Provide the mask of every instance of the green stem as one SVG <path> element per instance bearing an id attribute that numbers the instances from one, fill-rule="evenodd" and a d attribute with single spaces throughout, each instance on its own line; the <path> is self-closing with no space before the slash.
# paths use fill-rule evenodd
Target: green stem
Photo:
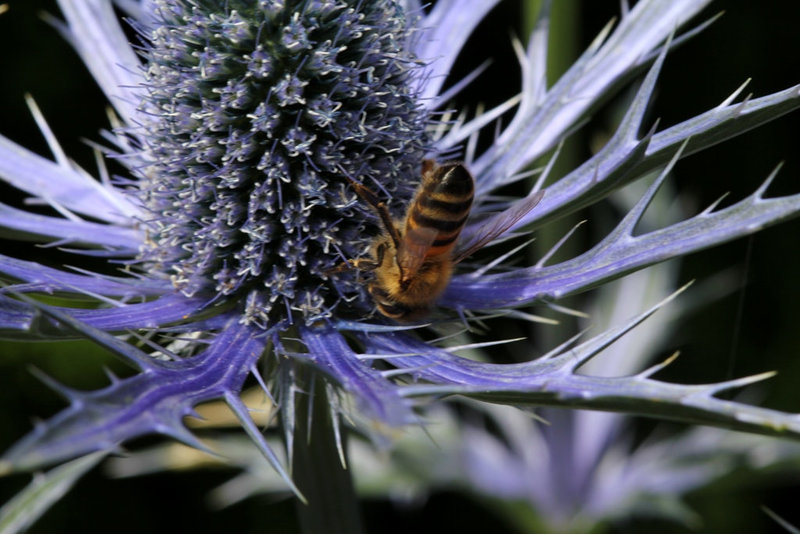
<path id="1" fill-rule="evenodd" d="M 295 425 L 292 455 L 292 477 L 307 502 L 295 501 L 302 532 L 306 534 L 360 534 L 364 532 L 351 474 L 342 464 L 337 447 L 329 400 L 324 379 L 312 369 L 300 365 L 297 371 L 298 384 L 303 391 L 296 396 L 295 407 Z"/>

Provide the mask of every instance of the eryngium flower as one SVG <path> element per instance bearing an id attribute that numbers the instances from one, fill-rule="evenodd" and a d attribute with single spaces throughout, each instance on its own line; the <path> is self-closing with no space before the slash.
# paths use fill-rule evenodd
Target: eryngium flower
<path id="1" fill-rule="evenodd" d="M 62 216 L 37 214 L 2 205 L 0 226 L 126 265 L 126 272 L 118 276 L 53 268 L 0 255 L 0 272 L 16 283 L 5 290 L 0 311 L 2 328 L 34 338 L 88 336 L 140 371 L 97 392 L 77 392 L 56 385 L 71 405 L 35 430 L 4 454 L 7 468 L 30 469 L 96 450 L 111 449 L 136 436 L 156 432 L 202 446 L 182 422 L 198 403 L 222 397 L 231 407 L 250 436 L 278 470 L 283 470 L 238 395 L 247 376 L 253 375 L 281 408 L 287 442 L 292 440 L 296 366 L 318 369 L 341 396 L 332 405 L 372 432 L 417 421 L 411 398 L 457 393 L 488 401 L 521 405 L 565 405 L 615 410 L 773 434 L 800 436 L 800 425 L 794 416 L 716 398 L 716 393 L 760 379 L 752 377 L 704 386 L 671 385 L 650 378 L 659 366 L 629 377 L 611 378 L 577 374 L 576 369 L 658 308 L 578 344 L 576 340 L 527 363 L 508 365 L 478 362 L 453 354 L 463 346 L 440 334 L 502 312 L 517 321 L 531 317 L 519 308 L 577 293 L 656 262 L 741 236 L 800 213 L 800 195 L 764 198 L 769 180 L 749 197 L 723 209 L 710 208 L 685 221 L 640 234 L 633 231 L 652 197 L 678 159 L 800 106 L 797 86 L 773 95 L 734 102 L 738 93 L 707 113 L 667 129 L 643 128 L 644 115 L 667 50 L 697 30 L 672 40 L 671 34 L 709 2 L 642 0 L 605 31 L 554 86 L 546 87 L 544 76 L 549 17 L 545 7 L 526 47 L 516 42 L 524 82 L 519 96 L 472 119 L 441 120 L 444 105 L 470 78 L 442 92 L 444 80 L 468 35 L 496 1 L 441 0 L 428 13 L 415 1 L 160 0 L 124 3 L 142 40 L 136 56 L 107 1 L 61 2 L 68 36 L 119 114 L 105 153 L 125 167 L 128 175 L 97 181 L 71 163 L 54 143 L 55 163 L 0 137 L 0 173 L 7 182 L 54 208 Z M 460 265 L 428 326 L 399 326 L 378 314 L 364 284 L 370 273 L 340 272 L 342 261 L 366 257 L 372 237 L 382 229 L 377 215 L 353 190 L 350 180 L 363 184 L 400 216 L 416 186 L 423 158 L 448 159 L 456 154 L 476 177 L 475 207 L 460 239 L 466 244 L 492 234 L 492 243 L 560 218 L 601 199 L 617 188 L 664 168 L 635 208 L 596 246 L 572 259 L 548 265 L 552 252 L 526 268 L 505 266 L 506 256 Z M 491 196 L 496 189 L 529 176 L 526 168 L 557 146 L 613 89 L 650 67 L 617 131 L 600 152 L 561 178 L 549 177 L 549 165 L 522 199 Z M 34 295 L 54 292 L 95 300 L 95 309 L 45 305 Z M 478 132 L 506 113 L 513 116 L 486 150 L 476 151 Z M 543 201 L 529 209 L 548 178 Z"/>
<path id="2" fill-rule="evenodd" d="M 233 2 L 224 3 L 155 2 L 154 21 L 140 31 L 147 40 L 142 129 L 143 158 L 148 162 L 137 185 L 145 216 L 141 227 L 148 237 L 138 259 L 144 272 L 161 273 L 185 296 L 205 298 L 210 306 L 234 305 L 240 323 L 255 323 L 265 329 L 284 329 L 297 317 L 306 324 L 330 316 L 340 300 L 356 300 L 366 310 L 364 299 L 352 277 L 328 277 L 343 259 L 357 257 L 373 222 L 368 206 L 356 199 L 345 178 L 362 181 L 394 198 L 407 199 L 425 151 L 427 112 L 420 106 L 413 77 L 420 74 L 417 61 L 409 49 L 409 31 L 401 6 L 382 2 Z"/>

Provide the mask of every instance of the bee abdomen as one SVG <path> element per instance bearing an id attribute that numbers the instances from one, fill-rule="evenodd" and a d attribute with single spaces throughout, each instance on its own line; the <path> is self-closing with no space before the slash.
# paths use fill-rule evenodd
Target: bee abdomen
<path id="1" fill-rule="evenodd" d="M 423 181 L 423 188 L 431 195 L 436 196 L 441 194 L 453 199 L 464 199 L 472 197 L 474 189 L 474 182 L 472 176 L 463 164 L 450 162 L 441 165 L 436 168 L 429 179 Z"/>
<path id="2" fill-rule="evenodd" d="M 468 212 L 457 213 L 452 215 L 438 213 L 434 211 L 426 211 L 418 205 L 411 210 L 409 219 L 413 223 L 412 227 L 420 227 L 433 228 L 442 233 L 448 233 L 460 229 L 466 221 L 468 216 Z M 452 218 L 454 215 L 459 218 Z"/>
<path id="3" fill-rule="evenodd" d="M 461 163 L 447 163 L 435 168 L 431 173 L 423 177 L 423 183 L 409 210 L 406 225 L 406 235 L 412 240 L 423 241 L 425 235 L 429 235 L 431 229 L 436 231 L 435 239 L 426 253 L 428 257 L 449 253 L 456 241 L 469 215 L 473 200 L 474 184 L 472 177 Z"/>
<path id="4" fill-rule="evenodd" d="M 440 198 L 429 196 L 420 198 L 418 204 L 422 211 L 429 212 L 433 212 L 456 216 L 461 214 L 468 213 L 471 207 L 473 199 L 473 195 L 469 194 L 465 199 L 454 198 Z"/>

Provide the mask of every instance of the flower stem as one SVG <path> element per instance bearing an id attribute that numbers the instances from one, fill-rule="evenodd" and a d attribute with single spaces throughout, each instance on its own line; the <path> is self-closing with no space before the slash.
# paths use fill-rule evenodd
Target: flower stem
<path id="1" fill-rule="evenodd" d="M 325 382 L 315 370 L 302 366 L 298 370 L 298 385 L 306 392 L 296 396 L 295 407 L 295 426 L 292 455 L 293 480 L 306 499 L 307 503 L 295 500 L 302 532 L 306 534 L 360 534 L 364 532 L 357 500 L 350 471 L 342 464 L 336 444 L 336 436 Z"/>

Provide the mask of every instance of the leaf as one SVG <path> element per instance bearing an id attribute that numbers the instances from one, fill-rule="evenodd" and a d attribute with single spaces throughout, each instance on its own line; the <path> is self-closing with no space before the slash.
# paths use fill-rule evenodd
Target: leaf
<path id="1" fill-rule="evenodd" d="M 0 534 L 13 534 L 21 532 L 28 528 L 71 489 L 79 479 L 96 465 L 106 456 L 106 452 L 102 451 L 87 455 L 55 468 L 43 475 L 36 475 L 29 485 L 4 505 L 0 510 Z"/>

